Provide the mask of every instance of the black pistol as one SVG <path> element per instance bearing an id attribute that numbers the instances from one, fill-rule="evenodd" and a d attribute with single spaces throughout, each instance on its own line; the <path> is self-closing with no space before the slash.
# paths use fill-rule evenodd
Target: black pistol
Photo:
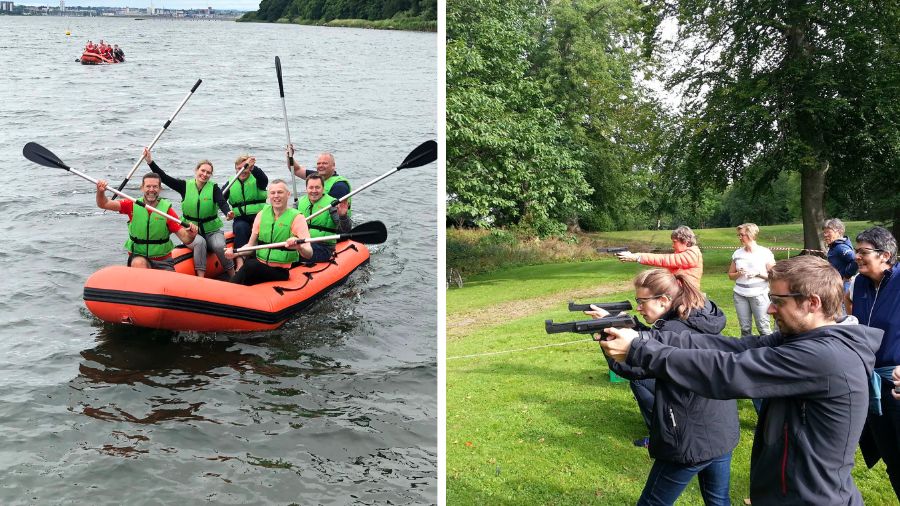
<path id="1" fill-rule="evenodd" d="M 601 334 L 601 340 L 606 340 L 605 334 L 601 331 L 608 328 L 634 328 L 637 324 L 635 317 L 615 315 L 597 319 L 569 322 L 555 323 L 551 320 L 545 320 L 545 329 L 548 334 L 568 332 L 572 333 L 587 334 Z"/>
<path id="2" fill-rule="evenodd" d="M 617 302 L 593 303 L 593 305 L 611 313 L 616 312 L 625 311 L 633 309 L 631 302 L 626 300 L 626 301 Z M 592 309 L 590 303 L 586 304 L 578 304 L 572 301 L 568 301 L 568 311 L 591 311 Z"/>

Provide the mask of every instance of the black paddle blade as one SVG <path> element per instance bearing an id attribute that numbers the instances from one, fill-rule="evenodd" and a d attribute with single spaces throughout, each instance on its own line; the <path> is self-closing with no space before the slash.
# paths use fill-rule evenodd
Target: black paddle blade
<path id="1" fill-rule="evenodd" d="M 353 239 L 365 244 L 380 244 L 386 241 L 387 237 L 387 233 L 385 225 L 379 221 L 372 221 L 364 223 L 353 228 L 349 233 L 341 234 L 344 237 Z"/>
<path id="2" fill-rule="evenodd" d="M 71 168 L 60 160 L 57 156 L 47 149 L 40 145 L 34 142 L 28 142 L 23 149 L 23 154 L 26 159 L 43 166 L 61 168 L 67 170 Z"/>
<path id="3" fill-rule="evenodd" d="M 437 144 L 435 140 L 430 140 L 424 142 L 412 151 L 396 169 L 400 169 L 418 167 L 435 161 L 437 157 Z"/>
<path id="4" fill-rule="evenodd" d="M 276 55 L 275 60 L 276 72 L 279 86 L 279 90 L 281 98 L 284 98 L 283 80 L 282 76 L 282 72 L 280 58 Z"/>

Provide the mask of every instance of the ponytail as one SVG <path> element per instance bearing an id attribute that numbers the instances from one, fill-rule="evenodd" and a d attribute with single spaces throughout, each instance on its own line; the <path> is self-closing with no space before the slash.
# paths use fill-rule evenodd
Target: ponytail
<path id="1" fill-rule="evenodd" d="M 652 269 L 640 272 L 634 279 L 634 288 L 645 288 L 657 295 L 665 295 L 672 301 L 672 305 L 681 320 L 685 320 L 693 309 L 700 309 L 705 306 L 706 298 L 692 278 L 683 274 L 674 275 L 666 269 Z"/>

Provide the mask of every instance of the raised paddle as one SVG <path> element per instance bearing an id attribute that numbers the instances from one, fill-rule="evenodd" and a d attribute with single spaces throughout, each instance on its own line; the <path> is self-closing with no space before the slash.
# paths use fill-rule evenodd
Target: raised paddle
<path id="1" fill-rule="evenodd" d="M 291 140 L 288 125 L 288 121 L 285 100 L 281 64 L 279 56 L 275 56 L 275 63 L 280 95 L 282 103 L 286 136 L 287 142 L 286 146 L 291 146 Z M 291 175 L 294 198 L 294 208 L 297 208 L 298 202 L 298 196 L 295 176 L 293 166 L 293 156 L 288 152 L 287 159 L 288 169 Z"/>
<path id="2" fill-rule="evenodd" d="M 304 239 L 300 239 L 297 243 L 309 243 L 336 240 L 352 239 L 365 244 L 380 244 L 386 241 L 387 235 L 386 227 L 381 221 L 370 221 L 352 228 L 350 232 L 326 236 Z M 234 251 L 236 253 L 243 253 L 261 249 L 278 248 L 282 248 L 287 246 L 287 241 L 283 242 L 251 246 L 245 246 Z"/>
<path id="3" fill-rule="evenodd" d="M 40 165 L 64 169 L 96 185 L 99 181 L 70 167 L 63 162 L 54 154 L 42 146 L 34 142 L 28 142 L 23 149 L 23 155 L 29 160 Z M 115 194 L 131 201 L 143 207 L 149 211 L 156 213 L 170 220 L 180 224 L 183 228 L 189 228 L 190 222 L 180 220 L 162 211 L 144 203 L 117 190 L 108 187 L 107 190 Z"/>
<path id="4" fill-rule="evenodd" d="M 241 167 L 241 168 L 235 175 L 221 191 L 224 194 L 233 184 L 238 178 L 248 167 L 249 163 L 245 162 Z"/>
<path id="5" fill-rule="evenodd" d="M 403 169 L 418 167 L 435 161 L 437 157 L 437 143 L 433 139 L 422 143 L 407 156 L 400 165 L 337 200 L 333 201 L 329 207 L 325 207 L 307 217 L 308 222 L 315 217 L 327 211 L 331 207 L 337 207 L 338 204 L 396 172 Z"/>
<path id="6" fill-rule="evenodd" d="M 198 79 L 188 94 L 175 111 L 165 123 L 148 147 L 148 149 L 152 150 L 156 143 L 192 95 L 202 82 L 202 79 Z M 144 160 L 143 152 L 142 154 L 126 177 L 118 187 L 117 190 L 119 191 L 123 190 L 127 183 Z M 113 200 L 117 197 L 114 194 Z"/>

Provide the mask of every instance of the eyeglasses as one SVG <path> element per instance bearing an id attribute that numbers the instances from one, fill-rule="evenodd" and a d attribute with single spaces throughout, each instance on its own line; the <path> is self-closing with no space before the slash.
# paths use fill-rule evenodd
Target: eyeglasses
<path id="1" fill-rule="evenodd" d="M 782 307 L 785 303 L 787 298 L 791 298 L 802 297 L 806 295 L 798 292 L 790 292 L 792 293 L 781 294 L 777 294 L 769 293 L 768 295 L 771 303 L 777 307 Z"/>
<path id="2" fill-rule="evenodd" d="M 881 252 L 885 251 L 881 249 L 865 248 L 857 248 L 856 250 L 855 248 L 855 253 L 859 256 L 866 256 L 874 252 Z"/>
<path id="3" fill-rule="evenodd" d="M 637 306 L 641 306 L 645 304 L 651 300 L 658 299 L 665 296 L 666 295 L 662 294 L 660 295 L 656 295 L 649 297 L 636 297 L 635 300 L 637 304 Z"/>
<path id="4" fill-rule="evenodd" d="M 748 237 L 748 234 L 744 233 L 738 233 L 737 236 L 739 238 L 744 237 Z"/>

